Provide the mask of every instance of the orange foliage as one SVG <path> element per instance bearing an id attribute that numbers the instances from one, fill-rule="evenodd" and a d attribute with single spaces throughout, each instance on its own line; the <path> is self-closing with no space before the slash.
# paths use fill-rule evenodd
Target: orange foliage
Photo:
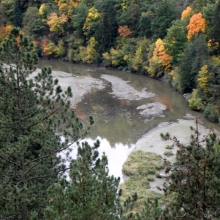
<path id="1" fill-rule="evenodd" d="M 7 37 L 9 33 L 12 28 L 12 25 L 6 25 L 8 26 L 1 25 L 0 28 L 0 42 L 5 38 Z"/>
<path id="2" fill-rule="evenodd" d="M 55 49 L 55 45 L 51 42 L 49 42 L 49 41 L 45 39 L 45 41 L 44 39 L 42 44 L 43 50 L 43 54 L 46 56 L 48 56 L 54 53 L 56 48 Z"/>
<path id="3" fill-rule="evenodd" d="M 166 70 L 170 69 L 171 65 L 171 59 L 170 55 L 165 52 L 164 42 L 159 38 L 155 43 L 155 45 L 156 45 L 154 50 L 152 59 L 160 58 L 159 59 L 161 60 L 162 64 L 165 69 Z"/>
<path id="4" fill-rule="evenodd" d="M 189 39 L 194 35 L 200 32 L 201 30 L 201 32 L 205 32 L 206 24 L 206 20 L 202 17 L 202 13 L 200 12 L 198 13 L 193 15 L 190 20 L 189 24 L 186 28 L 188 29 L 188 33 L 187 38 Z"/>
<path id="5" fill-rule="evenodd" d="M 119 26 L 118 31 L 119 35 L 124 38 L 125 38 L 132 34 L 133 33 L 129 30 L 128 26 Z"/>
<path id="6" fill-rule="evenodd" d="M 181 20 L 182 20 L 192 15 L 193 11 L 191 7 L 189 6 L 182 12 L 181 16 Z"/>
<path id="7" fill-rule="evenodd" d="M 64 3 L 59 6 L 59 10 L 61 13 L 65 13 L 67 10 L 68 12 L 68 8 L 66 3 Z"/>
<path id="8" fill-rule="evenodd" d="M 62 25 L 64 23 L 67 21 L 67 17 L 63 14 L 59 17 L 55 12 L 52 12 L 49 17 L 47 23 L 50 27 L 50 31 L 59 33 L 63 33 L 64 31 Z"/>
<path id="9" fill-rule="evenodd" d="M 71 5 L 74 7 L 75 7 L 79 4 L 80 0 L 70 0 Z"/>

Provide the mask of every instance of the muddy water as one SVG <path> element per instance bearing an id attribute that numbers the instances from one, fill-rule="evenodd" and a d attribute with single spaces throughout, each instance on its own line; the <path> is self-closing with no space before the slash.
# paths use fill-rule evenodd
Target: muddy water
<path id="1" fill-rule="evenodd" d="M 220 129 L 218 126 L 206 120 L 202 114 L 193 111 L 189 109 L 183 96 L 174 90 L 166 83 L 143 76 L 126 72 L 122 72 L 114 69 L 106 69 L 88 65 L 75 64 L 58 61 L 51 61 L 41 60 L 39 63 L 39 68 L 46 66 L 51 66 L 56 78 L 62 72 L 69 73 L 60 77 L 60 82 L 73 87 L 73 92 L 82 94 L 80 99 L 74 105 L 76 112 L 81 119 L 86 120 L 90 114 L 94 117 L 95 124 L 90 133 L 87 140 L 92 143 L 98 136 L 101 141 L 101 151 L 106 151 L 109 158 L 110 173 L 121 176 L 121 167 L 128 155 L 134 147 L 135 143 L 145 134 L 163 122 L 175 122 L 179 119 L 183 119 L 186 114 L 199 117 L 200 121 L 208 128 Z M 93 78 L 99 82 L 99 87 L 89 79 Z M 87 87 L 91 88 L 87 91 Z M 100 81 L 102 84 L 100 87 Z"/>

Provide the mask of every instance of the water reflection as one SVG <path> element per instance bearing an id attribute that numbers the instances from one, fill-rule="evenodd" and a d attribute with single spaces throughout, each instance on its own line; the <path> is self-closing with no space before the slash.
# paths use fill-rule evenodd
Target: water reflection
<path id="1" fill-rule="evenodd" d="M 206 120 L 203 115 L 197 112 L 190 110 L 183 96 L 174 90 L 166 83 L 143 76 L 114 70 L 99 68 L 87 65 L 75 64 L 58 61 L 49 61 L 43 60 L 39 62 L 39 67 L 47 65 L 52 66 L 53 70 L 73 73 L 77 76 L 89 76 L 97 80 L 102 80 L 104 85 L 102 89 L 93 88 L 87 94 L 86 92 L 81 101 L 77 103 L 76 110 L 79 116 L 82 120 L 86 120 L 90 114 L 95 118 L 95 124 L 88 137 L 94 140 L 98 136 L 109 141 L 110 145 L 113 147 L 120 143 L 128 146 L 136 143 L 145 133 L 158 126 L 159 123 L 164 122 L 175 122 L 188 114 L 199 117 L 202 122 L 209 128 L 219 128 L 219 126 Z M 155 94 L 155 96 L 145 97 L 141 97 L 141 99 L 137 100 L 120 97 L 120 100 L 117 96 L 117 92 L 114 92 L 115 87 L 120 89 L 120 85 L 127 86 L 126 89 L 130 88 L 131 91 L 139 91 L 142 95 L 144 90 Z M 153 114 L 151 118 L 147 118 L 143 115 L 141 115 L 142 109 L 137 108 L 143 105 L 148 106 L 149 103 L 155 103 L 160 102 L 168 108 L 161 113 L 166 117 L 158 117 Z M 111 80 L 116 77 L 120 83 L 120 84 L 113 86 L 114 81 Z M 92 71 L 87 71 L 89 69 Z"/>
<path id="2" fill-rule="evenodd" d="M 103 153 L 107 154 L 108 160 L 109 175 L 113 175 L 116 177 L 120 177 L 121 181 L 122 184 L 124 180 L 123 181 L 122 167 L 128 156 L 134 148 L 134 145 L 128 146 L 130 145 L 124 145 L 121 143 L 116 143 L 114 149 L 110 144 L 110 143 L 107 139 L 99 137 L 95 139 L 87 138 L 80 142 L 88 142 L 92 147 L 94 143 L 94 142 L 98 140 L 100 141 L 100 146 L 98 149 L 100 158 Z M 77 149 L 76 145 L 73 145 L 72 148 L 73 149 L 69 156 L 74 160 L 77 156 Z M 61 157 L 65 158 L 65 151 L 58 155 L 61 155 Z M 69 166 L 69 162 L 65 162 L 66 166 Z M 67 175 L 67 179 L 69 179 L 68 174 Z"/>

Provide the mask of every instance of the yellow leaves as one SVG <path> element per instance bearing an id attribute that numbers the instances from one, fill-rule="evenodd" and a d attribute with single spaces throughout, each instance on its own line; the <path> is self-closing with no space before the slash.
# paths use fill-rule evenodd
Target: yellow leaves
<path id="1" fill-rule="evenodd" d="M 58 15 L 54 12 L 52 13 L 51 13 L 48 19 L 47 23 L 50 27 L 50 31 L 59 33 L 63 33 L 64 31 L 62 25 L 64 23 L 68 20 L 67 19 L 66 15 L 62 14 L 59 18 Z"/>
<path id="2" fill-rule="evenodd" d="M 181 16 L 181 20 L 185 20 L 184 19 L 189 17 L 194 13 L 191 7 L 189 6 L 182 12 Z"/>
<path id="3" fill-rule="evenodd" d="M 136 71 L 137 71 L 142 67 L 143 61 L 143 49 L 141 45 L 138 46 L 140 47 L 138 47 L 134 56 L 132 60 L 132 68 Z"/>
<path id="4" fill-rule="evenodd" d="M 165 49 L 164 44 L 165 44 L 159 37 L 155 43 L 155 48 L 154 50 L 152 59 L 160 58 L 158 59 L 160 59 L 162 64 L 165 69 L 166 70 L 170 69 L 171 65 L 171 59 L 170 55 L 165 52 Z"/>
<path id="5" fill-rule="evenodd" d="M 198 97 L 198 93 L 196 89 L 193 89 L 192 96 L 188 101 L 189 105 L 190 108 L 194 110 L 200 111 L 204 106 L 202 102 L 202 99 Z"/>
<path id="6" fill-rule="evenodd" d="M 46 40 L 44 40 L 43 43 L 42 47 L 43 45 L 43 54 L 47 56 L 48 56 L 54 53 L 56 49 L 56 47 L 54 43 L 50 41 L 49 42 Z"/>
<path id="7" fill-rule="evenodd" d="M 46 4 L 42 4 L 39 9 L 39 13 L 42 17 L 45 13 L 46 7 Z"/>
<path id="8" fill-rule="evenodd" d="M 68 11 L 68 5 L 65 3 L 64 3 L 59 6 L 59 10 L 61 13 L 65 13 L 65 15 Z"/>
<path id="9" fill-rule="evenodd" d="M 188 32 L 187 38 L 189 39 L 193 37 L 192 36 L 200 32 L 201 30 L 201 32 L 205 32 L 206 25 L 206 21 L 203 17 L 201 12 L 198 13 L 193 15 L 190 20 L 189 25 L 185 28 L 187 28 Z"/>
<path id="10" fill-rule="evenodd" d="M 161 40 L 163 39 L 158 38 L 156 42 L 155 41 L 155 46 L 154 50 L 153 55 L 149 60 L 149 66 L 147 67 L 146 68 L 149 74 L 154 77 L 157 76 L 159 76 L 162 71 L 163 73 L 163 70 L 167 70 L 171 68 L 171 59 L 170 55 L 166 53 L 164 45 L 165 43 Z"/>
<path id="11" fill-rule="evenodd" d="M 161 56 L 164 51 L 164 43 L 161 38 L 158 38 L 156 42 L 155 43 L 155 48 L 153 53 L 153 57 L 159 56 L 157 57 Z"/>
<path id="12" fill-rule="evenodd" d="M 99 14 L 98 10 L 94 7 L 93 7 L 89 9 L 88 14 L 86 18 L 86 20 L 83 27 L 83 31 L 86 36 L 88 36 L 88 33 L 91 27 L 92 23 L 98 20 L 100 14 Z"/>
<path id="13" fill-rule="evenodd" d="M 199 72 L 197 81 L 200 88 L 206 93 L 208 93 L 209 92 L 208 81 L 210 77 L 208 70 L 208 66 L 206 65 L 204 65 Z"/>
<path id="14" fill-rule="evenodd" d="M 87 47 L 87 62 L 90 63 L 91 63 L 95 60 L 97 52 L 96 53 L 95 47 L 97 43 L 97 42 L 94 37 L 91 37 L 89 41 L 89 45 Z"/>
<path id="15" fill-rule="evenodd" d="M 74 60 L 76 61 L 80 61 L 87 63 L 93 63 L 95 61 L 97 53 L 95 49 L 95 47 L 97 43 L 97 42 L 94 37 L 91 37 L 90 39 L 87 47 L 81 46 L 79 46 L 79 53 L 77 55 L 77 60 L 76 59 L 75 57 Z"/>
<path id="16" fill-rule="evenodd" d="M 79 4 L 80 0 L 70 0 L 71 5 L 74 7 L 75 7 Z"/>
<path id="17" fill-rule="evenodd" d="M 111 65 L 112 62 L 110 54 L 107 52 L 103 53 L 102 55 L 105 61 L 107 66 L 110 65 Z"/>

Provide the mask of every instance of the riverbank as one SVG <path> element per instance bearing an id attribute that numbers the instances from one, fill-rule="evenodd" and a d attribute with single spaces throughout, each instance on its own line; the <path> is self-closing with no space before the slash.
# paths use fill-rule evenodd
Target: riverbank
<path id="1" fill-rule="evenodd" d="M 201 121 L 197 120 L 198 122 L 196 125 L 196 118 L 190 115 L 186 115 L 184 119 L 180 119 L 175 122 L 169 123 L 168 122 L 160 123 L 158 126 L 147 133 L 135 143 L 134 149 L 128 157 L 123 166 L 123 167 L 124 181 L 121 187 L 124 194 L 122 198 L 124 202 L 124 200 L 135 193 L 137 193 L 139 198 L 138 202 L 134 206 L 134 211 L 138 211 L 142 209 L 145 201 L 149 198 L 163 198 L 163 191 L 159 189 L 163 188 L 165 172 L 164 171 L 164 161 L 167 160 L 173 163 L 175 160 L 175 156 L 178 149 L 171 140 L 164 141 L 161 137 L 160 133 L 169 133 L 172 137 L 176 137 L 181 143 L 185 145 L 189 144 L 191 139 L 191 135 L 195 134 L 191 128 L 198 129 L 199 133 L 199 140 L 204 140 L 208 136 L 210 132 L 214 132 L 220 137 L 220 132 L 215 129 L 207 129 Z"/>
<path id="2" fill-rule="evenodd" d="M 168 157 L 163 153 L 168 149 L 164 149 L 166 145 L 171 145 L 173 144 L 171 140 L 165 141 L 163 141 L 160 135 L 162 133 L 167 133 L 167 132 L 173 137 L 175 136 L 182 144 L 186 145 L 190 143 L 191 138 L 190 138 L 193 133 L 193 131 L 189 128 L 191 127 L 195 128 L 196 126 L 195 117 L 192 116 L 191 119 L 180 119 L 175 122 L 170 123 L 166 122 L 160 124 L 149 132 L 147 133 L 140 139 L 136 142 L 134 151 L 135 150 L 142 150 L 142 151 L 155 153 L 160 155 L 165 159 L 167 159 L 172 162 L 174 161 L 175 156 L 177 149 L 175 146 L 171 149 L 170 150 L 173 154 L 174 155 Z M 211 132 L 215 132 L 220 133 L 215 129 L 211 130 L 206 128 L 203 124 L 203 123 L 199 121 L 198 125 L 198 129 L 200 134 L 200 139 L 204 139 Z"/>

